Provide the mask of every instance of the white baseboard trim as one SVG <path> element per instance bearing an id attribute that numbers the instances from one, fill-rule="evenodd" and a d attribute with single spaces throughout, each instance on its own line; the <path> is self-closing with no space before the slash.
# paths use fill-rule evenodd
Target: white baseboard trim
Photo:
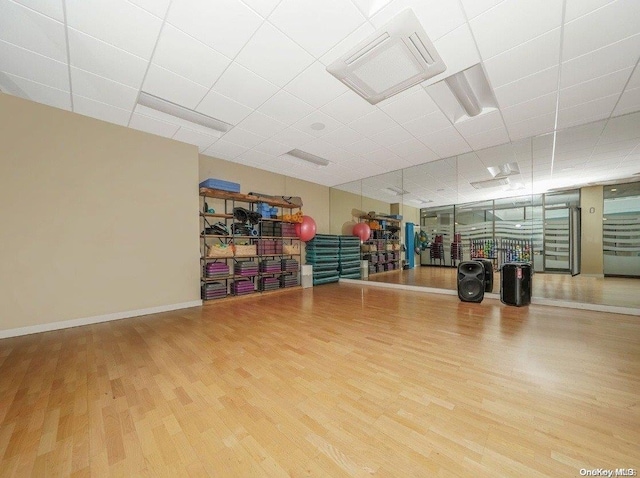
<path id="1" fill-rule="evenodd" d="M 640 308 L 635 308 L 597 304 L 593 304 L 533 297 L 531 301 L 532 305 L 539 305 L 560 307 L 601 312 L 640 316 Z M 370 281 L 365 281 L 354 279 L 344 279 L 340 278 L 339 283 L 352 284 L 362 286 L 404 290 L 426 293 L 432 293 L 457 296 L 458 295 L 456 290 L 441 289 L 417 286 Z M 500 294 L 496 293 L 485 293 L 484 298 L 495 300 L 500 300 Z"/>
<path id="2" fill-rule="evenodd" d="M 0 330 L 0 339 L 44 332 L 105 322 L 170 311 L 194 307 L 202 306 L 202 300 L 193 301 L 141 309 L 114 313 L 70 320 L 23 327 L 4 330 Z"/>

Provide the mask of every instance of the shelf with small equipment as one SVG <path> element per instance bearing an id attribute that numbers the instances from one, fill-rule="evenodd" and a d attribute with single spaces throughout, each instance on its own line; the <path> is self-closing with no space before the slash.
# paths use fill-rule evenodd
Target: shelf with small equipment
<path id="1" fill-rule="evenodd" d="M 400 224 L 402 220 L 401 216 L 386 215 L 370 212 L 369 214 L 365 214 L 358 217 L 360 222 L 368 225 L 371 232 L 368 238 L 364 239 L 361 246 L 362 260 L 368 261 L 369 274 L 401 269 L 401 254 L 400 233 L 401 229 Z"/>
<path id="2" fill-rule="evenodd" d="M 254 193 L 246 194 L 239 193 L 239 185 L 216 180 L 215 184 L 222 183 L 238 190 L 219 189 L 200 186 L 200 203 L 201 296 L 205 301 L 258 293 L 264 293 L 286 288 L 300 286 L 300 240 L 296 235 L 296 223 L 302 221 L 302 201 L 299 197 L 269 196 Z"/>

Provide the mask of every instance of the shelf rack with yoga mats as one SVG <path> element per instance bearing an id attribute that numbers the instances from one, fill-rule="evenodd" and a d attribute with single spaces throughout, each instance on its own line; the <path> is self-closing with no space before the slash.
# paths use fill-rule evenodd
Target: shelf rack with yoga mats
<path id="1" fill-rule="evenodd" d="M 295 232 L 295 221 L 302 216 L 300 198 L 291 198 L 244 194 L 208 188 L 200 188 L 200 227 L 201 295 L 203 300 L 213 300 L 256 293 L 270 293 L 281 289 L 300 286 L 300 241 Z"/>

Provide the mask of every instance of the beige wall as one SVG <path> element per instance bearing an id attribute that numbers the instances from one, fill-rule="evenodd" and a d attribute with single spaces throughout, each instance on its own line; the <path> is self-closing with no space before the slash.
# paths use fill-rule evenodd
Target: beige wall
<path id="1" fill-rule="evenodd" d="M 0 231 L 0 305 L 0 331 L 41 326 L 54 323 L 199 301 L 198 184 L 198 155 L 195 147 L 9 96 L 0 93 L 0 203 L 2 210 L 2 227 Z"/>
<path id="2" fill-rule="evenodd" d="M 600 276 L 604 274 L 603 267 L 603 188 L 602 186 L 582 187 L 580 196 L 581 216 L 581 273 L 584 275 L 595 275 Z"/>

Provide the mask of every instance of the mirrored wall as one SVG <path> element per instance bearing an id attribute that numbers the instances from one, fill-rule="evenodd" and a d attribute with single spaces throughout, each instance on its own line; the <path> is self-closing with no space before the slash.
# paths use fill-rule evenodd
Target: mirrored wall
<path id="1" fill-rule="evenodd" d="M 488 256 L 497 266 L 515 260 L 530 260 L 538 276 L 534 280 L 534 296 L 556 299 L 640 307 L 640 299 L 631 294 L 625 302 L 608 289 L 638 288 L 640 283 L 629 277 L 640 276 L 640 187 L 628 185 L 640 172 L 640 113 L 592 123 L 406 168 L 331 188 L 331 233 L 350 234 L 351 229 L 368 214 L 385 215 L 401 215 L 403 229 L 399 235 L 402 264 L 406 266 L 412 257 L 415 268 L 398 272 L 370 269 L 369 280 L 456 289 L 455 268 L 459 261 Z M 604 257 L 599 271 L 579 274 L 581 257 L 597 252 Z M 405 223 L 414 223 L 414 242 L 405 235 Z M 582 202 L 595 198 L 596 206 L 600 200 L 600 211 L 590 203 L 587 211 L 581 211 Z M 581 217 L 588 215 L 588 230 L 581 230 Z"/>

